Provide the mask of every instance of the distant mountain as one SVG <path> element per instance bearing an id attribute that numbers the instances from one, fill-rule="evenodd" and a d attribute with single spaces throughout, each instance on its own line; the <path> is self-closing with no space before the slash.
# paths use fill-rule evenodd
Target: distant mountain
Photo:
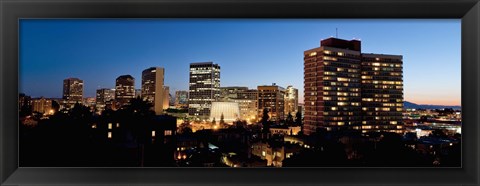
<path id="1" fill-rule="evenodd" d="M 432 105 L 416 104 L 411 102 L 405 101 L 404 102 L 404 108 L 409 109 L 438 109 L 451 108 L 455 110 L 461 110 L 461 106 L 457 106 L 439 105 Z"/>

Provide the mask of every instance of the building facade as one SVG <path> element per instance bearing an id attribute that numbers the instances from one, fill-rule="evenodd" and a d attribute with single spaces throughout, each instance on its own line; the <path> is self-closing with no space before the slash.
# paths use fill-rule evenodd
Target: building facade
<path id="1" fill-rule="evenodd" d="M 361 80 L 362 86 L 361 90 L 362 100 L 362 125 L 361 129 L 365 131 L 370 130 L 396 132 L 400 129 L 403 129 L 402 115 L 403 109 L 403 63 L 402 56 L 398 55 L 370 54 L 362 54 L 362 65 Z"/>
<path id="2" fill-rule="evenodd" d="M 193 117 L 200 120 L 208 120 L 209 118 L 211 106 L 213 102 L 218 100 L 220 96 L 220 66 L 211 62 L 207 62 L 203 63 L 191 63 L 190 66 L 189 86 L 188 107 L 188 114 Z"/>
<path id="3" fill-rule="evenodd" d="M 42 98 L 38 98 L 32 99 L 32 110 L 33 112 L 37 112 L 48 115 L 52 115 L 54 111 L 53 112 L 52 105 L 52 100 L 41 97 Z"/>
<path id="4" fill-rule="evenodd" d="M 97 89 L 96 92 L 95 106 L 96 106 L 97 113 L 100 113 L 107 109 L 114 109 L 111 107 L 115 97 L 115 89 L 111 89 L 103 88 L 101 89 Z"/>
<path id="5" fill-rule="evenodd" d="M 351 129 L 357 129 L 366 132 L 367 129 L 381 129 L 371 124 L 368 128 L 367 123 L 379 123 L 371 121 L 372 117 L 363 115 L 368 113 L 372 115 L 374 120 L 380 119 L 379 115 L 383 115 L 378 104 L 383 105 L 382 100 L 368 97 L 383 96 L 379 93 L 375 94 L 376 88 L 372 85 L 374 81 L 363 79 L 377 74 L 375 78 L 384 78 L 388 79 L 391 77 L 383 77 L 384 73 L 376 73 L 372 71 L 373 69 L 380 70 L 372 66 L 373 62 L 364 62 L 362 61 L 372 59 L 371 55 L 375 56 L 378 54 L 361 54 L 361 43 L 358 39 L 349 41 L 335 38 L 330 38 L 321 41 L 321 46 L 304 52 L 304 78 L 305 98 L 304 133 L 308 135 L 314 132 L 319 128 L 324 128 L 327 130 L 335 130 L 344 128 Z M 388 115 L 395 116 L 401 114 L 401 110 L 389 111 Z M 391 122 L 393 118 L 384 117 L 393 125 L 400 124 L 399 122 Z M 400 56 L 394 56 L 388 55 L 388 58 L 397 58 Z M 398 94 L 397 89 L 390 94 Z M 366 111 L 362 104 L 368 105 Z M 366 103 L 362 100 L 369 100 L 372 102 Z M 396 76 L 394 81 L 401 81 Z M 401 97 L 403 103 L 403 92 Z M 382 55 L 383 57 L 387 57 L 387 55 Z"/>
<path id="6" fill-rule="evenodd" d="M 116 109 L 120 109 L 124 106 L 129 105 L 131 100 L 136 97 L 135 96 L 135 79 L 130 75 L 121 75 L 116 79 L 115 96 L 115 107 Z"/>
<path id="7" fill-rule="evenodd" d="M 142 98 L 153 105 L 153 109 L 157 115 L 159 115 L 163 113 L 165 97 L 164 80 L 164 72 L 165 74 L 164 68 L 156 67 L 150 67 L 152 68 L 145 69 L 142 73 Z"/>
<path id="8" fill-rule="evenodd" d="M 63 104 L 64 108 L 69 109 L 73 107 L 75 103 L 77 103 L 82 104 L 83 98 L 83 87 L 84 83 L 83 80 L 81 80 L 77 78 L 68 78 L 63 81 Z"/>
<path id="9" fill-rule="evenodd" d="M 238 103 L 240 111 L 240 115 L 239 119 L 246 121 L 250 123 L 253 123 L 257 121 L 258 108 L 258 91 L 254 89 L 248 89 L 248 87 L 221 87 L 220 90 L 221 94 L 220 99 L 221 101 Z"/>
<path id="10" fill-rule="evenodd" d="M 285 113 L 285 106 L 284 108 L 285 102 L 285 88 L 284 88 L 273 83 L 272 85 L 265 85 L 259 86 L 257 87 L 258 91 L 258 101 L 257 118 L 262 118 L 263 114 L 263 110 L 266 109 L 270 112 L 269 113 L 270 120 L 274 121 L 278 121 L 284 119 Z"/>
<path id="11" fill-rule="evenodd" d="M 287 115 L 290 113 L 293 117 L 298 111 L 298 89 L 294 88 L 290 85 L 291 86 L 287 86 L 285 93 L 285 115 Z"/>

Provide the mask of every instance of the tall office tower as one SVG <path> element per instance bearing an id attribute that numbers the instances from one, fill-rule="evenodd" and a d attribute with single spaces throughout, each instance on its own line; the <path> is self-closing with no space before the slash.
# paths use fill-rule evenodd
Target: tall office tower
<path id="1" fill-rule="evenodd" d="M 188 106 L 188 91 L 176 91 L 175 94 L 175 105 L 173 105 L 177 108 L 187 108 Z"/>
<path id="2" fill-rule="evenodd" d="M 189 115 L 202 120 L 208 120 L 209 118 L 211 106 L 212 102 L 218 100 L 220 96 L 220 66 L 211 62 L 206 62 L 202 63 L 190 63 L 190 71 L 188 111 Z"/>
<path id="3" fill-rule="evenodd" d="M 361 42 L 357 40 L 350 41 L 334 38 L 330 38 L 321 41 L 321 46 L 304 52 L 305 113 L 304 120 L 304 134 L 311 134 L 318 128 L 324 128 L 328 130 L 334 130 L 342 128 L 361 130 L 365 133 L 369 130 L 382 131 L 392 131 L 396 129 L 402 130 L 402 126 L 393 126 L 401 123 L 401 114 L 403 103 L 402 57 L 393 55 L 367 54 L 361 54 Z"/>
<path id="4" fill-rule="evenodd" d="M 403 128 L 402 112 L 403 106 L 403 63 L 401 55 L 366 54 L 362 54 L 362 65 L 361 80 L 362 86 L 361 90 L 362 100 L 362 116 L 363 116 L 361 129 L 365 132 L 368 131 L 379 131 L 402 132 Z"/>
<path id="5" fill-rule="evenodd" d="M 121 109 L 122 107 L 130 104 L 131 99 L 135 98 L 135 79 L 130 75 L 121 75 L 116 79 L 115 98 L 115 108 L 117 109 Z"/>
<path id="6" fill-rule="evenodd" d="M 81 80 L 77 78 L 68 78 L 63 81 L 63 104 L 65 108 L 69 109 L 73 107 L 75 103 L 77 103 L 82 104 L 83 98 L 83 80 Z"/>
<path id="7" fill-rule="evenodd" d="M 156 115 L 159 115 L 163 113 L 164 101 L 165 101 L 164 97 L 165 93 L 164 84 L 164 75 L 165 71 L 164 68 L 156 67 L 150 67 L 152 68 L 145 69 L 142 73 L 142 95 L 143 99 L 147 101 L 152 104 L 153 104 L 153 110 L 155 111 Z"/>
<path id="8" fill-rule="evenodd" d="M 333 130 L 350 126 L 359 126 L 361 123 L 361 103 L 360 90 L 361 86 L 360 81 L 361 59 L 361 42 L 357 40 L 348 41 L 335 38 L 330 38 L 321 41 L 321 46 L 304 52 L 304 74 L 305 102 L 304 133 L 308 135 L 316 131 L 318 127 Z"/>
<path id="9" fill-rule="evenodd" d="M 33 112 L 37 112 L 49 115 L 53 114 L 52 105 L 52 100 L 41 97 L 42 98 L 38 98 L 32 99 L 32 110 Z"/>
<path id="10" fill-rule="evenodd" d="M 269 112 L 270 120 L 277 121 L 278 121 L 284 118 L 284 114 L 285 94 L 285 88 L 284 88 L 273 83 L 272 85 L 265 85 L 259 86 L 257 87 L 258 91 L 258 115 L 257 113 L 258 118 L 262 118 L 263 114 L 263 110 L 266 108 Z"/>
<path id="11" fill-rule="evenodd" d="M 169 108 L 170 94 L 169 88 L 168 86 L 164 86 L 163 89 L 164 93 L 163 98 L 164 99 L 163 102 L 163 108 L 164 110 Z"/>
<path id="12" fill-rule="evenodd" d="M 96 100 L 95 98 L 97 112 L 100 113 L 105 110 L 108 109 L 113 109 L 106 106 L 108 105 L 112 106 L 112 102 L 115 98 L 115 89 L 111 89 L 103 88 L 101 89 L 97 89 L 96 92 Z"/>
<path id="13" fill-rule="evenodd" d="M 287 86 L 285 93 L 285 115 L 288 115 L 289 112 L 293 117 L 298 111 L 298 89 L 294 88 L 290 85 L 291 86 Z"/>

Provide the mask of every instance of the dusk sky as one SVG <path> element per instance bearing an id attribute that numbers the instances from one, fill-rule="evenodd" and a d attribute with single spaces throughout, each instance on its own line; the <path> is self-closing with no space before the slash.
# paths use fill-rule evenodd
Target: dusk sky
<path id="1" fill-rule="evenodd" d="M 25 19 L 20 21 L 20 91 L 34 97 L 62 98 L 62 80 L 72 76 L 84 80 L 84 97 L 94 97 L 96 88 L 114 88 L 116 78 L 121 75 L 130 74 L 135 78 L 135 85 L 138 90 L 141 86 L 141 71 L 149 67 L 157 66 L 165 68 L 165 84 L 170 87 L 170 92 L 173 96 L 176 90 L 188 90 L 189 70 L 189 63 L 213 61 L 221 66 L 221 86 L 246 86 L 254 89 L 259 85 L 269 85 L 273 83 L 285 87 L 292 85 L 299 90 L 300 102 L 303 102 L 303 51 L 319 47 L 320 40 L 335 36 L 335 29 L 338 28 L 338 38 L 350 40 L 354 38 L 362 40 L 362 52 L 403 55 L 404 69 L 404 100 L 420 104 L 460 105 L 461 99 L 461 20 L 429 20 L 413 19 L 409 20 L 313 19 L 67 19 L 59 20 Z"/>

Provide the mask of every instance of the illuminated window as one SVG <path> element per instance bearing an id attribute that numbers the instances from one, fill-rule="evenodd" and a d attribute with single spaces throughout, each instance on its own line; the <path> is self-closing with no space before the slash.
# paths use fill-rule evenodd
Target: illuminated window
<path id="1" fill-rule="evenodd" d="M 90 127 L 93 128 L 94 128 L 94 129 L 98 127 L 96 126 L 98 125 L 94 124 Z"/>
<path id="2" fill-rule="evenodd" d="M 155 131 L 152 131 L 152 137 L 155 137 Z"/>
<path id="3" fill-rule="evenodd" d="M 337 107 L 331 107 L 332 112 L 333 111 L 337 110 Z"/>
<path id="4" fill-rule="evenodd" d="M 262 151 L 262 156 L 266 157 L 264 156 L 266 156 L 266 152 L 264 151 Z"/>
<path id="5" fill-rule="evenodd" d="M 340 126 L 344 125 L 346 123 L 342 122 L 338 122 L 337 124 Z"/>
<path id="6" fill-rule="evenodd" d="M 390 121 L 390 124 L 396 125 L 397 123 L 397 121 Z"/>
<path id="7" fill-rule="evenodd" d="M 108 132 L 107 136 L 110 140 L 112 137 L 112 132 Z"/>
<path id="8" fill-rule="evenodd" d="M 338 102 L 337 105 L 340 106 L 344 106 L 349 104 L 346 102 Z"/>
<path id="9" fill-rule="evenodd" d="M 109 123 L 108 125 L 108 129 L 112 129 L 112 123 Z"/>
<path id="10" fill-rule="evenodd" d="M 326 50 L 325 49 L 324 54 L 331 54 L 331 51 Z"/>
<path id="11" fill-rule="evenodd" d="M 172 131 L 170 130 L 165 130 L 164 133 L 165 136 L 169 136 L 172 135 Z"/>
<path id="12" fill-rule="evenodd" d="M 310 56 L 314 56 L 317 55 L 317 52 L 312 52 L 308 55 Z"/>
<path id="13" fill-rule="evenodd" d="M 367 107 L 362 107 L 363 112 L 364 111 L 367 111 L 368 110 Z"/>
<path id="14" fill-rule="evenodd" d="M 336 53 L 339 55 L 337 56 L 344 56 L 344 53 L 340 52 Z"/>
<path id="15" fill-rule="evenodd" d="M 116 126 L 117 128 L 121 126 L 120 125 L 119 123 L 116 123 Z"/>
<path id="16" fill-rule="evenodd" d="M 323 97 L 323 100 L 332 100 L 332 98 L 330 97 Z"/>

